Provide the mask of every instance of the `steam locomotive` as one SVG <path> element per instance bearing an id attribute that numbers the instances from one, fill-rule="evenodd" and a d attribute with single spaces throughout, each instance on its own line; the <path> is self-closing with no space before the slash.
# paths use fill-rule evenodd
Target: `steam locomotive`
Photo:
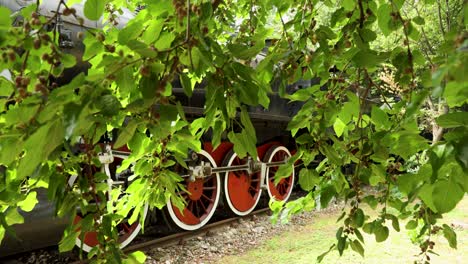
<path id="1" fill-rule="evenodd" d="M 286 201 L 290 196 L 295 180 L 294 171 L 275 185 L 273 178 L 280 165 L 285 163 L 290 156 L 294 146 L 286 129 L 287 123 L 300 106 L 296 104 L 289 104 L 278 95 L 278 87 L 272 87 L 273 92 L 270 96 L 270 108 L 267 110 L 261 107 L 250 107 L 249 114 L 256 131 L 258 160 L 248 158 L 240 159 L 233 150 L 233 144 L 225 140 L 214 150 L 209 137 L 202 143 L 203 149 L 200 153 L 191 153 L 192 177 L 185 178 L 185 186 L 188 192 L 182 194 L 187 203 L 185 209 L 180 210 L 168 201 L 165 211 L 173 224 L 182 230 L 197 230 L 209 222 L 221 201 L 233 214 L 241 216 L 246 215 L 253 211 L 265 189 L 268 197 Z M 80 220 L 79 216 L 75 219 L 61 219 L 54 215 L 54 206 L 47 200 L 44 189 L 38 193 L 39 203 L 32 212 L 23 214 L 25 218 L 24 224 L 14 226 L 18 239 L 7 236 L 0 246 L 0 256 L 57 244 L 66 225 L 72 220 L 76 222 Z M 85 32 L 87 28 L 99 28 L 103 26 L 102 20 L 92 21 L 85 19 L 82 25 L 72 16 L 59 16 L 51 27 L 55 27 L 59 34 L 59 45 L 62 50 L 79 58 L 83 55 L 84 46 L 78 36 L 77 32 Z M 180 85 L 176 80 L 173 84 L 173 93 L 183 105 L 186 116 L 195 118 L 203 114 L 205 95 L 203 87 L 197 87 L 190 98 L 185 96 Z M 131 172 L 117 173 L 115 169 L 129 154 L 127 149 L 110 150 L 113 162 L 105 163 L 106 173 L 116 181 L 122 178 L 131 176 Z M 140 230 L 139 222 L 132 225 L 123 226 L 120 238 L 122 248 L 133 240 Z M 36 2 L 35 0 L 0 0 L 0 6 L 4 6 L 16 12 Z M 47 17 L 54 17 L 60 0 L 48 0 L 41 3 L 38 13 Z M 83 245 L 83 249 L 88 251 L 98 243 L 96 234 L 89 233 L 76 241 L 77 246 Z M 83 61 L 73 68 L 65 71 L 62 80 L 69 81 L 79 72 L 86 72 L 89 65 Z M 291 93 L 303 87 L 312 86 L 313 80 L 297 82 L 287 88 L 287 92 Z M 131 11 L 125 10 L 118 20 L 118 27 L 123 27 L 134 15 Z M 83 4 L 75 4 L 76 15 L 83 18 Z M 16 17 L 15 22 L 21 19 Z"/>

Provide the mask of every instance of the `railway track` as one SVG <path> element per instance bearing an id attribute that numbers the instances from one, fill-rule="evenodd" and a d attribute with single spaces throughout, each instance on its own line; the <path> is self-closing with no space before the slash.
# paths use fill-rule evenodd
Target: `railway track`
<path id="1" fill-rule="evenodd" d="M 144 241 L 132 244 L 126 247 L 123 251 L 128 254 L 139 250 L 143 250 L 155 247 L 165 247 L 180 244 L 185 241 L 207 235 L 210 232 L 214 232 L 232 224 L 240 220 L 240 219 L 251 218 L 258 215 L 265 214 L 271 212 L 268 207 L 256 210 L 245 216 L 238 216 L 225 219 L 206 225 L 198 230 L 192 231 L 185 231 L 165 236 Z M 74 264 L 83 264 L 88 263 L 92 260 L 79 260 L 70 263 Z"/>
<path id="2" fill-rule="evenodd" d="M 262 200 L 260 209 L 252 211 L 250 214 L 243 216 L 237 216 L 225 218 L 227 215 L 220 214 L 216 217 L 217 221 L 206 225 L 198 230 L 190 231 L 181 231 L 177 232 L 173 230 L 162 230 L 157 228 L 166 226 L 162 223 L 152 227 L 157 229 L 150 229 L 144 234 L 140 235 L 138 239 L 134 241 L 122 250 L 128 254 L 140 250 L 146 251 L 151 249 L 166 248 L 177 245 L 185 245 L 188 241 L 193 242 L 195 238 L 202 241 L 201 237 L 211 237 L 214 235 L 222 234 L 227 227 L 236 228 L 242 228 L 238 225 L 243 220 L 248 222 L 253 221 L 256 216 L 259 219 L 266 219 L 262 216 L 271 212 L 264 199 Z M 38 263 L 88 263 L 93 260 L 79 259 L 78 248 L 73 252 L 59 253 L 57 247 L 53 246 L 14 255 L 8 257 L 0 258 L 0 263 L 13 264 Z M 304 192 L 296 189 L 292 195 L 291 200 L 294 200 L 304 195 Z M 160 230 L 160 232 L 154 232 L 154 230 Z M 41 262 L 41 258 L 46 260 Z"/>

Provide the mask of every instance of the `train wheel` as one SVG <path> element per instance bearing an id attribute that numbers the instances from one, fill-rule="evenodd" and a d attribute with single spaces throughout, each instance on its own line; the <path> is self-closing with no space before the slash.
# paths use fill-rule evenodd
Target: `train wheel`
<path id="1" fill-rule="evenodd" d="M 274 198 L 277 200 L 284 201 L 288 200 L 293 188 L 295 174 L 294 173 L 294 169 L 291 175 L 285 178 L 281 179 L 277 185 L 274 184 L 274 177 L 279 166 L 275 166 L 273 167 L 268 167 L 266 171 L 266 176 L 267 190 L 270 198 Z M 288 149 L 282 146 L 272 146 L 265 155 L 264 160 L 266 162 L 274 162 L 283 161 L 291 156 L 291 155 Z"/>
<path id="2" fill-rule="evenodd" d="M 212 217 L 219 201 L 221 185 L 219 174 L 215 173 L 202 179 L 197 179 L 192 182 L 189 178 L 185 178 L 185 187 L 188 192 L 182 192 L 181 195 L 187 203 L 186 207 L 181 211 L 169 201 L 167 204 L 167 210 L 171 219 L 175 225 L 184 230 L 195 230 L 200 228 L 206 224 Z M 216 167 L 216 163 L 208 152 L 202 150 L 202 151 L 198 153 L 198 160 L 201 161 L 210 163 L 212 167 Z M 177 169 L 180 174 L 184 175 L 188 174 L 182 169 Z"/>
<path id="3" fill-rule="evenodd" d="M 226 173 L 224 181 L 224 191 L 226 200 L 229 207 L 234 214 L 241 216 L 249 214 L 256 206 L 259 201 L 261 194 L 261 176 L 260 172 L 249 174 L 246 169 L 241 171 L 232 171 Z M 222 166 L 228 166 L 243 165 L 247 163 L 247 158 L 239 159 L 238 155 L 232 150 L 227 154 Z"/>
<path id="4" fill-rule="evenodd" d="M 123 248 L 129 244 L 139 233 L 142 227 L 139 220 L 131 224 L 129 224 L 125 219 L 117 225 L 117 228 L 119 236 L 118 240 L 120 248 Z M 133 171 L 129 168 L 121 173 L 117 173 L 116 170 L 122 162 L 128 155 L 114 155 L 114 162 L 110 164 L 104 166 L 104 172 L 109 176 L 115 181 L 117 181 L 121 178 L 127 178 L 133 175 Z M 81 235 L 76 239 L 75 244 L 83 250 L 87 252 L 91 251 L 91 249 L 99 244 L 97 232 L 87 232 Z M 73 221 L 74 226 L 82 220 L 84 216 L 78 213 Z M 68 182 L 72 187 L 77 177 L 76 174 L 70 178 Z M 146 217 L 148 210 L 148 204 L 145 204 L 143 215 L 144 219 Z"/>

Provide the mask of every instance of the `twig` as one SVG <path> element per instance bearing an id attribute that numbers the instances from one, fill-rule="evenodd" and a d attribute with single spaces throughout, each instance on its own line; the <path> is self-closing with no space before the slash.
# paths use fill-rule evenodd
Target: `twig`
<path id="1" fill-rule="evenodd" d="M 439 26 L 441 31 L 444 38 L 445 40 L 445 30 L 443 26 L 442 22 L 441 7 L 440 0 L 437 0 L 438 14 L 439 19 L 438 23 L 439 21 Z"/>
<path id="2" fill-rule="evenodd" d="M 293 49 L 292 43 L 288 40 L 288 34 L 287 36 L 286 26 L 284 20 L 283 20 L 281 12 L 278 9 L 278 12 L 282 25 L 284 37 L 285 37 L 291 50 Z"/>

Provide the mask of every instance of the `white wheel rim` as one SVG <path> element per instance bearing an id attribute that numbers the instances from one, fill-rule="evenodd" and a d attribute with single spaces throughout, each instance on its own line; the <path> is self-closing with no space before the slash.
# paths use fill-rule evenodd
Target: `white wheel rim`
<path id="1" fill-rule="evenodd" d="M 217 184 L 216 192 L 216 196 L 211 210 L 205 218 L 199 223 L 194 225 L 190 225 L 183 222 L 177 217 L 174 210 L 177 210 L 177 208 L 174 208 L 170 200 L 167 203 L 167 209 L 171 219 L 177 226 L 184 230 L 190 231 L 199 229 L 205 225 L 212 217 L 217 207 L 219 201 L 221 185 L 220 181 L 220 177 L 218 173 L 216 173 L 216 186 Z M 203 150 L 197 153 L 201 155 L 210 161 L 212 167 L 217 168 L 216 163 L 209 153 Z"/>
<path id="2" fill-rule="evenodd" d="M 119 247 L 122 248 L 126 247 L 128 244 L 132 242 L 134 238 L 138 235 L 142 227 L 140 222 L 138 222 L 137 225 L 132 233 L 124 240 L 119 244 Z M 94 248 L 86 244 L 78 237 L 77 237 L 75 241 L 75 245 L 81 248 L 84 252 L 89 252 Z M 71 175 L 68 181 L 69 186 L 73 186 L 73 185 L 76 180 L 78 176 L 76 175 Z M 104 166 L 102 169 L 110 178 L 110 173 L 109 164 L 104 164 Z M 146 217 L 148 212 L 149 205 L 146 202 L 144 206 L 143 219 L 147 218 Z M 123 159 L 127 158 L 128 156 L 123 155 L 119 155 L 115 157 L 117 157 Z"/>
<path id="3" fill-rule="evenodd" d="M 276 153 L 277 153 L 280 151 L 285 151 L 290 158 L 292 156 L 287 148 L 283 146 L 277 146 L 271 153 L 269 157 L 268 158 L 268 162 L 272 162 L 272 160 Z M 270 167 L 267 167 L 266 171 L 265 184 L 267 187 L 267 191 L 270 198 L 271 199 L 275 199 L 275 198 L 270 189 L 269 184 L 269 173 Z M 292 192 L 292 185 L 288 192 L 284 199 L 281 201 L 287 201 L 289 198 Z M 291 176 L 289 177 L 292 177 L 292 184 L 294 183 L 295 176 L 295 172 L 293 167 L 293 171 Z"/>
<path id="4" fill-rule="evenodd" d="M 259 188 L 258 195 L 254 204 L 249 210 L 245 211 L 241 211 L 237 210 L 233 204 L 232 204 L 229 193 L 228 182 L 229 172 L 226 172 L 224 182 L 224 189 L 225 197 L 229 207 L 233 213 L 240 216 L 244 216 L 250 213 L 254 210 L 258 203 L 260 199 L 262 191 L 262 188 Z M 236 152 L 232 152 L 232 154 L 228 162 L 227 166 L 231 166 L 234 160 L 237 156 Z"/>

